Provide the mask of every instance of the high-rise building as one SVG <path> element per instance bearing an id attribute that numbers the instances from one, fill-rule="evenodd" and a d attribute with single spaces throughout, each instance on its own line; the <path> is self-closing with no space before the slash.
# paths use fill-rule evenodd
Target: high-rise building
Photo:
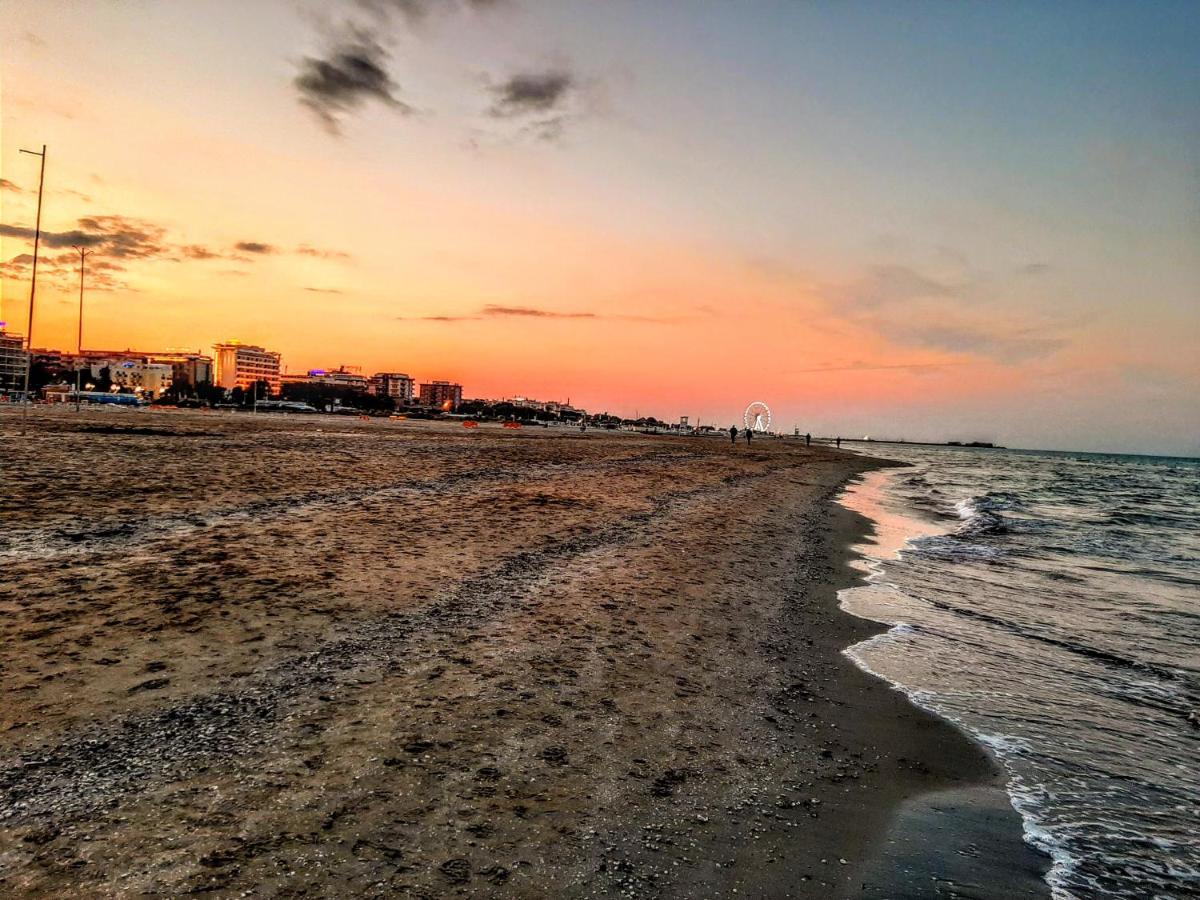
<path id="1" fill-rule="evenodd" d="M 5 331 L 0 323 L 0 389 L 19 389 L 23 388 L 27 361 L 27 357 L 22 336 Z"/>
<path id="2" fill-rule="evenodd" d="M 214 345 L 216 376 L 215 384 L 226 389 L 237 387 L 248 388 L 259 381 L 267 381 L 273 394 L 278 393 L 280 386 L 280 354 L 257 346 L 231 341 Z"/>
<path id="3" fill-rule="evenodd" d="M 421 383 L 419 390 L 419 398 L 422 405 L 435 406 L 444 406 L 448 403 L 452 409 L 462 403 L 462 385 L 445 381 L 434 381 L 430 383 Z"/>
<path id="4" fill-rule="evenodd" d="M 412 401 L 414 394 L 414 379 L 403 373 L 376 373 L 371 379 L 372 390 L 375 395 L 390 397 L 398 403 L 406 404 Z"/>

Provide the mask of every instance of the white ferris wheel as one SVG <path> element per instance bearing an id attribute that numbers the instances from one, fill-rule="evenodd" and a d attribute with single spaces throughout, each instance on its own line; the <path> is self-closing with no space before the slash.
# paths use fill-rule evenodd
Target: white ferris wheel
<path id="1" fill-rule="evenodd" d="M 754 401 L 748 405 L 744 413 L 743 420 L 745 428 L 756 432 L 769 432 L 771 424 L 771 411 L 767 404 L 761 401 Z"/>

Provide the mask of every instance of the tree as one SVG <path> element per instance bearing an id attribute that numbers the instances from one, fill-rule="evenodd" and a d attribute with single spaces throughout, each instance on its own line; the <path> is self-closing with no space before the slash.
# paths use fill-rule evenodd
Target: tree
<path id="1" fill-rule="evenodd" d="M 210 382 L 202 382 L 196 385 L 196 396 L 202 401 L 211 405 L 225 401 L 227 394 L 226 390 L 222 387 L 214 385 Z"/>

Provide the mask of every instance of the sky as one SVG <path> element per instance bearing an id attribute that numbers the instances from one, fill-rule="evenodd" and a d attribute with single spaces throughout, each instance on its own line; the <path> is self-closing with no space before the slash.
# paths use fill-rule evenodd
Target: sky
<path id="1" fill-rule="evenodd" d="M 74 350 L 78 317 L 78 245 L 87 247 L 84 347 L 203 350 L 231 338 L 281 351 L 287 371 L 344 366 L 461 381 L 466 397 L 568 399 L 591 410 L 731 425 L 752 400 L 769 404 L 775 429 L 857 437 L 992 441 L 1010 446 L 1200 455 L 1200 13 L 1194 3 L 811 3 L 792 0 L 191 0 L 5 0 L 0 25 L 0 321 L 25 334 L 39 159 L 18 151 L 48 146 L 33 344 Z"/>

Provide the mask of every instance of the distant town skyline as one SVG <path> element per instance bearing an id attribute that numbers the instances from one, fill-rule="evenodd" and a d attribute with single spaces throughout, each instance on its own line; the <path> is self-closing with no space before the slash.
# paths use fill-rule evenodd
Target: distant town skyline
<path id="1" fill-rule="evenodd" d="M 8 0 L 0 27 L 0 320 L 24 334 L 38 165 L 18 150 L 49 146 L 34 346 L 75 350 L 79 246 L 89 247 L 84 347 L 207 348 L 231 338 L 279 351 L 290 371 L 344 365 L 465 383 L 476 397 L 569 397 L 587 409 L 731 423 L 752 399 L 769 402 L 781 430 L 937 440 L 987 440 L 1018 447 L 1200 454 L 1200 21 L 1193 4 L 1058 3 L 1032 14 L 1020 5 L 565 2 L 497 0 L 203 2 L 166 4 Z"/>

